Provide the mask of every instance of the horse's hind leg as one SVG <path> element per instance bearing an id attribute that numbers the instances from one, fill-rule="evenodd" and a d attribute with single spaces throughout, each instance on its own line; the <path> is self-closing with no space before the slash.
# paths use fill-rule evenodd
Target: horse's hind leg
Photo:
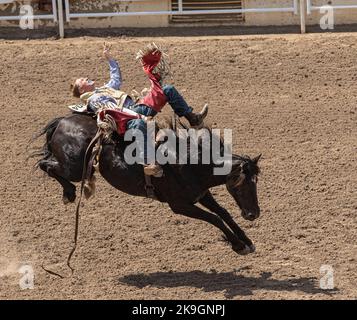
<path id="1" fill-rule="evenodd" d="M 63 188 L 63 203 L 66 204 L 71 203 L 69 202 L 74 202 L 76 198 L 76 188 L 74 184 L 62 177 L 59 173 L 60 171 L 59 166 L 57 162 L 53 160 L 41 160 L 38 165 L 39 165 L 40 169 L 41 169 L 46 172 L 49 176 L 55 179 L 60 183 Z"/>
<path id="2" fill-rule="evenodd" d="M 233 250 L 239 254 L 244 255 L 252 252 L 250 248 L 233 233 L 224 223 L 220 217 L 191 204 L 169 204 L 174 213 L 180 214 L 189 217 L 205 221 L 215 226 L 221 230 L 224 234 L 226 238 L 231 244 Z"/>
<path id="3" fill-rule="evenodd" d="M 247 237 L 245 233 L 234 220 L 228 211 L 217 203 L 217 201 L 213 198 L 212 193 L 208 191 L 205 195 L 204 197 L 199 200 L 199 203 L 222 218 L 222 219 L 243 242 L 250 247 L 253 252 L 254 250 L 254 246 L 251 240 Z"/>
<path id="4" fill-rule="evenodd" d="M 62 177 L 55 175 L 52 177 L 54 178 L 62 185 L 63 189 L 63 203 L 66 204 L 75 202 L 76 196 L 76 187 L 70 182 Z"/>

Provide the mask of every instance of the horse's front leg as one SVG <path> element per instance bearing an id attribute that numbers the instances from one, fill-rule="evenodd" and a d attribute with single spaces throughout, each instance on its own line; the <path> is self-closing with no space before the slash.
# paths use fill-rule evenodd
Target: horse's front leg
<path id="1" fill-rule="evenodd" d="M 245 255 L 252 252 L 251 248 L 238 238 L 224 223 L 222 219 L 218 216 L 214 214 L 204 210 L 192 204 L 187 204 L 183 203 L 177 204 L 173 204 L 169 203 L 170 207 L 174 213 L 183 215 L 188 217 L 205 221 L 215 226 L 221 230 L 224 234 L 226 238 L 231 244 L 234 251 L 241 255 Z"/>
<path id="2" fill-rule="evenodd" d="M 253 253 L 255 250 L 255 248 L 252 242 L 247 236 L 245 233 L 234 220 L 231 215 L 226 209 L 219 205 L 215 199 L 213 197 L 210 191 L 208 191 L 205 195 L 204 197 L 199 200 L 199 203 L 222 218 L 223 221 L 230 227 L 237 237 L 247 245 L 251 250 Z"/>
<path id="3" fill-rule="evenodd" d="M 69 202 L 74 202 L 76 198 L 76 187 L 72 183 L 65 179 L 66 178 L 61 177 L 58 162 L 50 159 L 46 160 L 40 160 L 39 165 L 40 169 L 47 173 L 49 176 L 55 179 L 60 183 L 63 188 L 63 203 L 66 204 L 71 203 Z"/>

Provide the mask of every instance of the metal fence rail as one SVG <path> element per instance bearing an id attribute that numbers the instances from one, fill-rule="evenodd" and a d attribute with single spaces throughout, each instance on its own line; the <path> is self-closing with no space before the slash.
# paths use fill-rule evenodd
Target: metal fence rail
<path id="1" fill-rule="evenodd" d="M 44 20 L 52 20 L 58 24 L 60 37 L 64 38 L 64 25 L 65 21 L 70 24 L 71 18 L 92 18 L 136 16 L 163 15 L 171 16 L 184 15 L 200 15 L 229 14 L 260 13 L 278 13 L 290 12 L 300 16 L 301 33 L 305 33 L 306 29 L 306 15 L 326 7 L 327 6 L 315 6 L 312 4 L 312 0 L 291 0 L 291 5 L 288 7 L 280 7 L 238 8 L 218 9 L 213 6 L 213 8 L 203 10 L 194 8 L 188 9 L 184 7 L 184 0 L 176 0 L 174 10 L 150 11 L 141 11 L 125 12 L 121 11 L 105 12 L 71 12 L 70 1 L 68 0 L 52 0 L 52 14 L 40 14 L 31 16 L 33 19 Z M 357 4 L 351 4 L 347 5 L 330 5 L 331 8 L 335 10 L 357 9 Z M 24 17 L 20 15 L 0 16 L 0 21 L 13 20 L 20 20 Z M 148 0 L 122 0 L 119 2 L 142 3 Z M 15 2 L 15 0 L 0 0 L 0 4 L 9 4 Z M 220 2 L 217 0 L 217 6 Z"/>
<path id="2" fill-rule="evenodd" d="M 148 11 L 119 12 L 102 12 L 80 13 L 75 13 L 71 12 L 69 0 L 65 0 L 65 8 L 66 20 L 68 24 L 72 18 L 91 18 L 96 17 L 100 18 L 107 17 L 140 16 L 159 15 L 165 15 L 169 16 L 180 15 L 187 15 L 218 14 L 251 13 L 265 13 L 288 12 L 298 14 L 298 0 L 291 0 L 292 3 L 290 7 L 278 7 L 252 8 L 230 9 L 220 9 L 198 10 L 184 10 L 183 0 L 178 0 L 177 10 Z M 121 0 L 121 2 L 143 2 L 148 0 Z M 59 20 L 59 25 L 63 24 L 63 20 Z M 59 7 L 59 12 L 63 9 Z M 65 36 L 61 33 L 61 37 Z"/>
<path id="3" fill-rule="evenodd" d="M 52 0 L 52 14 L 45 14 L 33 15 L 32 18 L 36 20 L 53 20 L 54 22 L 58 22 L 57 7 L 56 0 Z M 24 16 L 18 15 L 12 15 L 8 16 L 0 16 L 0 21 L 13 21 L 20 20 L 24 18 Z M 0 0 L 0 5 L 3 4 L 7 4 L 15 2 L 14 0 Z"/>
<path id="4" fill-rule="evenodd" d="M 312 0 L 307 0 L 307 14 L 311 14 L 313 10 L 314 11 L 318 11 L 321 9 L 326 7 L 326 5 L 320 6 L 316 6 L 312 5 Z M 357 9 L 357 4 L 353 5 L 331 5 L 333 4 L 329 5 L 328 6 L 335 10 L 348 9 Z"/>
<path id="5" fill-rule="evenodd" d="M 183 10 L 183 0 L 178 0 L 178 10 L 154 11 L 146 11 L 124 12 L 103 12 L 81 13 L 70 13 L 70 7 L 69 0 L 65 0 L 65 4 L 66 12 L 67 22 L 69 22 L 71 18 L 92 17 L 105 17 L 128 16 L 153 15 L 183 15 L 206 14 L 213 14 L 236 13 L 258 13 L 281 12 L 292 12 L 298 15 L 298 0 L 292 0 L 292 6 L 290 7 L 275 8 L 271 7 L 267 8 L 251 8 L 233 9 L 199 10 Z M 121 0 L 121 2 L 133 2 L 132 0 Z M 142 2 L 147 0 L 136 0 L 135 2 Z"/>

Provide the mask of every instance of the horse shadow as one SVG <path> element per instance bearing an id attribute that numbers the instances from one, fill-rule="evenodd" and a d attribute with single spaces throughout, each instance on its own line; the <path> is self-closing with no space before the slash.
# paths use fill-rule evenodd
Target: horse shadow
<path id="1" fill-rule="evenodd" d="M 298 291 L 310 294 L 324 294 L 331 295 L 337 292 L 339 289 L 329 290 L 323 290 L 318 287 L 318 279 L 312 277 L 292 278 L 283 280 L 271 279 L 272 273 L 268 272 L 263 272 L 257 277 L 253 277 L 240 275 L 235 272 L 209 273 L 201 271 L 179 272 L 170 272 L 158 272 L 146 274 L 137 273 L 125 276 L 118 279 L 119 283 L 123 283 L 130 286 L 134 286 L 141 289 L 147 286 L 153 286 L 159 288 L 172 288 L 185 286 L 190 287 L 195 287 L 201 289 L 206 292 L 220 292 L 224 291 L 225 298 L 232 299 L 237 296 L 249 296 L 254 294 L 254 290 L 261 289 L 275 291 Z"/>

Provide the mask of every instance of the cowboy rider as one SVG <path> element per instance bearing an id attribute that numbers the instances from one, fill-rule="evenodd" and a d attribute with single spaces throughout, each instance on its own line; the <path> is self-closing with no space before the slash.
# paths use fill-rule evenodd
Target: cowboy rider
<path id="1" fill-rule="evenodd" d="M 111 57 L 109 45 L 105 44 L 103 54 L 108 61 L 110 69 L 110 81 L 102 87 L 98 88 L 95 86 L 95 82 L 87 78 L 78 78 L 71 87 L 73 96 L 79 98 L 86 104 L 89 111 L 95 111 L 95 105 L 98 104 L 114 103 L 120 107 L 128 108 L 140 114 L 153 117 L 159 112 L 167 102 L 179 117 L 185 117 L 189 122 L 192 127 L 197 127 L 201 126 L 208 112 L 207 105 L 199 114 L 193 113 L 192 109 L 173 85 L 165 85 L 161 87 L 161 83 L 162 79 L 158 79 L 159 84 L 155 88 L 155 83 L 150 90 L 156 94 L 159 86 L 164 94 L 160 97 L 158 102 L 145 96 L 139 103 L 135 103 L 131 97 L 120 89 L 122 82 L 121 74 L 118 62 Z M 143 63 L 144 71 L 150 76 L 147 72 Z M 155 74 L 156 79 L 161 75 Z"/>
<path id="2" fill-rule="evenodd" d="M 122 83 L 122 78 L 118 62 L 112 58 L 109 46 L 105 44 L 103 54 L 109 63 L 110 71 L 110 81 L 102 87 L 98 88 L 95 87 L 95 82 L 87 78 L 78 78 L 71 87 L 74 96 L 79 98 L 86 104 L 89 111 L 96 112 L 97 105 L 115 105 L 122 110 L 120 119 L 122 130 L 122 134 L 129 129 L 139 129 L 144 135 L 145 146 L 147 141 L 147 134 L 145 117 L 139 116 L 154 117 L 164 106 L 168 102 L 177 115 L 185 117 L 193 127 L 201 127 L 208 111 L 207 105 L 199 114 L 192 113 L 192 109 L 174 87 L 169 85 L 161 87 L 162 77 L 159 73 L 155 73 L 155 68 L 161 60 L 161 52 L 156 50 L 151 47 L 141 58 L 141 60 L 144 71 L 148 76 L 151 83 L 151 89 L 145 96 L 136 103 L 131 97 L 124 92 L 119 90 Z M 144 153 L 145 153 L 144 171 L 146 175 L 162 176 L 162 168 L 157 164 L 146 164 L 146 147 Z M 124 111 L 129 109 L 135 111 L 134 116 Z"/>

